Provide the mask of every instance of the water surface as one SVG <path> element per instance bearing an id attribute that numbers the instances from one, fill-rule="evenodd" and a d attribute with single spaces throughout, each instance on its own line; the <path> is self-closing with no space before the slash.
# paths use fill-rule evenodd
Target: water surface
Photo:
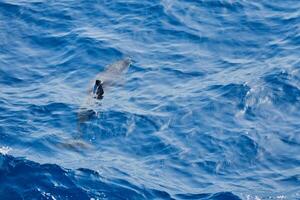
<path id="1" fill-rule="evenodd" d="M 1 0 L 0 5 L 0 139 L 0 199 L 300 199 L 300 113 L 300 53 L 300 2 L 291 0 L 283 1 L 186 0 L 112 1 L 101 0 L 81 1 L 25 1 Z M 107 65 L 129 56 L 135 61 L 124 76 L 124 84 L 112 87 L 97 107 L 98 116 L 86 122 L 78 140 L 77 113 L 87 95 L 88 86 L 95 74 L 105 70 Z"/>

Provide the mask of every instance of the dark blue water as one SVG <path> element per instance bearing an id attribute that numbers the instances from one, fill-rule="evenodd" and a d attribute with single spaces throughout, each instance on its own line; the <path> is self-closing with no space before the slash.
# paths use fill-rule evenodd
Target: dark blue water
<path id="1" fill-rule="evenodd" d="M 28 1 L 0 0 L 0 199 L 162 199 L 213 199 L 217 200 L 232 199 L 300 199 L 300 1 L 294 0 L 279 1 L 191 0 L 152 0 L 146 1 L 130 0 L 46 1 L 32 0 Z M 78 132 L 78 110 L 87 96 L 89 83 L 97 73 L 106 69 L 108 65 L 125 57 L 131 57 L 134 61 L 129 70 L 124 76 L 125 83 L 111 87 L 97 107 L 98 115 L 85 122 L 82 133 Z"/>

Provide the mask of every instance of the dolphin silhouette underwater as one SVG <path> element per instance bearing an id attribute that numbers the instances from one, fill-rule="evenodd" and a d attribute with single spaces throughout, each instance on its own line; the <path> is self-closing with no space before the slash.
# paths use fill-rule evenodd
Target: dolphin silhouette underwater
<path id="1" fill-rule="evenodd" d="M 99 100 L 103 99 L 104 95 L 111 86 L 117 85 L 127 71 L 132 62 L 130 58 L 125 58 L 107 66 L 105 71 L 98 73 L 92 81 L 89 88 L 89 94 L 82 105 L 80 106 L 78 114 L 78 129 L 80 133 L 80 130 L 81 124 L 89 120 L 97 115 L 97 107 L 99 107 Z"/>
<path id="2" fill-rule="evenodd" d="M 132 62 L 130 58 L 126 58 L 122 60 L 121 60 L 110 65 L 109 65 L 105 71 L 97 74 L 93 81 L 94 82 L 94 86 L 92 91 L 92 95 L 97 99 L 101 99 L 103 98 L 104 90 L 111 86 L 116 85 L 120 79 L 121 79 L 123 74 L 126 73 L 129 67 Z"/>

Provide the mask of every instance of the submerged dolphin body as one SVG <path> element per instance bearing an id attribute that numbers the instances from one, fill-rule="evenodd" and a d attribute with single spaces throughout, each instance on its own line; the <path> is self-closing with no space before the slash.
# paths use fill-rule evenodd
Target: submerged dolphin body
<path id="1" fill-rule="evenodd" d="M 89 94 L 82 105 L 80 107 L 78 114 L 78 129 L 80 133 L 80 128 L 81 124 L 89 120 L 95 116 L 97 112 L 96 111 L 99 106 L 99 99 L 102 99 L 105 94 L 109 88 L 110 87 L 114 85 L 120 84 L 121 79 L 122 80 L 124 73 L 126 73 L 129 67 L 132 62 L 130 58 L 126 58 L 124 59 L 116 62 L 108 66 L 106 70 L 105 71 L 98 74 L 96 76 L 93 80 L 89 90 Z"/>
<path id="2" fill-rule="evenodd" d="M 119 80 L 121 80 L 123 74 L 126 73 L 131 63 L 131 59 L 130 58 L 126 58 L 108 66 L 107 70 L 102 73 L 97 74 L 95 79 L 97 79 L 94 81 L 100 80 L 102 84 L 102 86 L 104 90 L 106 89 L 110 86 L 117 84 Z"/>

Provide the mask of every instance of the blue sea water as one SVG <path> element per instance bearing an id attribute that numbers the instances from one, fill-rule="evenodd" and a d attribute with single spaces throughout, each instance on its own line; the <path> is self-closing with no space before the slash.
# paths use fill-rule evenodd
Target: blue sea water
<path id="1" fill-rule="evenodd" d="M 0 199 L 131 199 L 207 199 L 222 200 L 300 199 L 300 1 L 295 0 L 275 1 L 263 0 L 258 1 L 244 0 L 114 0 L 55 1 L 27 0 L 0 0 Z M 110 88 L 98 106 L 98 115 L 86 122 L 82 133 L 78 134 L 77 123 L 78 110 L 86 97 L 89 84 L 96 74 L 105 70 L 109 64 L 130 56 L 134 62 L 124 76 L 124 83 Z"/>

